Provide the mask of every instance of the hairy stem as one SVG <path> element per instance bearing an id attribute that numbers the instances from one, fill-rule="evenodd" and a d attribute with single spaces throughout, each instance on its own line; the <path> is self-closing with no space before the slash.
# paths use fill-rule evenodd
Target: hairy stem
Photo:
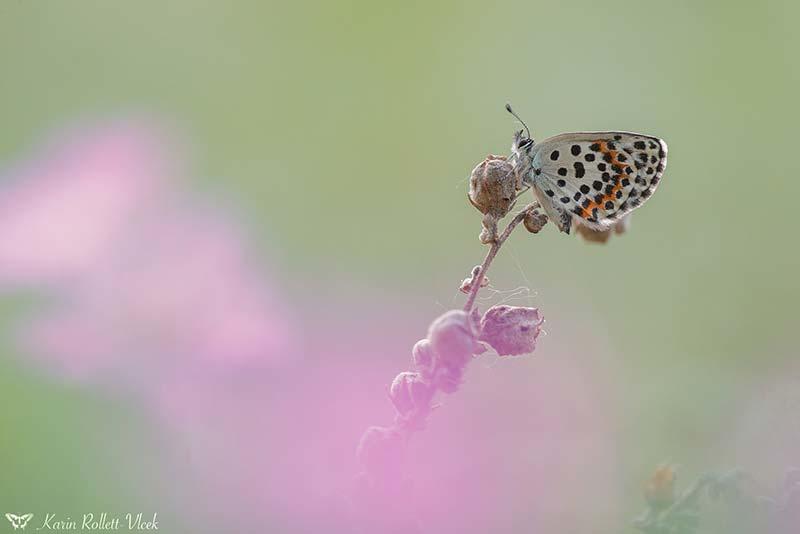
<path id="1" fill-rule="evenodd" d="M 500 236 L 492 244 L 480 267 L 480 270 L 473 281 L 468 297 L 463 309 L 469 314 L 473 307 L 486 272 L 502 246 L 507 239 L 518 224 L 523 221 L 528 212 L 536 207 L 538 203 L 531 203 L 524 208 L 519 212 L 515 216 L 508 224 Z"/>

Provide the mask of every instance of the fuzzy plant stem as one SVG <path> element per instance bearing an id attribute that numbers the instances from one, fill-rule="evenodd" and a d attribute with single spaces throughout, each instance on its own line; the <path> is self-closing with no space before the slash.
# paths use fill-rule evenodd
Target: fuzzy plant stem
<path id="1" fill-rule="evenodd" d="M 480 269 L 472 283 L 468 297 L 463 309 L 468 315 L 472 310 L 479 290 L 482 282 L 488 269 L 504 243 L 518 224 L 524 220 L 526 216 L 530 211 L 538 206 L 537 202 L 528 205 L 518 213 L 508 224 L 502 233 L 492 244 L 480 267 Z"/>

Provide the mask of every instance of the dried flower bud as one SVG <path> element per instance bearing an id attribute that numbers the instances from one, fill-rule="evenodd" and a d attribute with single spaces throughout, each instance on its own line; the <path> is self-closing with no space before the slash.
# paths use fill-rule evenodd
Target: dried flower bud
<path id="1" fill-rule="evenodd" d="M 534 351 L 537 338 L 541 330 L 543 319 L 536 308 L 500 305 L 490 308 L 483 317 L 481 323 L 481 334 L 479 339 L 489 344 L 501 356 L 526 354 Z"/>
<path id="2" fill-rule="evenodd" d="M 645 498 L 650 506 L 657 509 L 662 509 L 671 505 L 675 499 L 675 485 L 676 473 L 673 466 L 658 466 L 652 477 L 647 482 L 644 489 Z"/>
<path id="3" fill-rule="evenodd" d="M 472 356 L 476 340 L 470 319 L 466 312 L 459 310 L 451 310 L 434 320 L 429 329 L 428 338 L 435 353 L 440 363 L 448 367 L 457 368 L 463 367 Z"/>
<path id="4" fill-rule="evenodd" d="M 412 361 L 415 369 L 424 377 L 431 377 L 435 363 L 435 357 L 429 339 L 422 339 L 417 342 L 412 349 Z"/>
<path id="5" fill-rule="evenodd" d="M 579 235 L 589 242 L 602 243 L 606 243 L 610 238 L 613 233 L 620 235 L 625 233 L 630 228 L 630 215 L 627 215 L 605 230 L 595 230 L 583 225 L 577 225 L 576 232 Z"/>
<path id="6" fill-rule="evenodd" d="M 400 372 L 395 378 L 391 385 L 389 395 L 391 400 L 400 416 L 404 417 L 414 413 L 423 414 L 429 410 L 434 391 L 429 384 L 425 381 L 419 372 Z"/>
<path id="7" fill-rule="evenodd" d="M 396 429 L 373 426 L 367 429 L 360 440 L 357 451 L 357 457 L 366 472 L 374 479 L 401 479 L 405 452 L 405 442 L 402 435 Z"/>
<path id="8" fill-rule="evenodd" d="M 434 384 L 437 388 L 446 393 L 449 394 L 455 393 L 459 388 L 463 382 L 464 367 L 450 367 L 444 366 L 437 369 L 436 375 L 434 377 Z"/>
<path id="9" fill-rule="evenodd" d="M 538 208 L 531 208 L 526 214 L 523 223 L 526 229 L 530 232 L 536 234 L 544 227 L 548 220 L 547 216 Z"/>
<path id="10" fill-rule="evenodd" d="M 470 181 L 469 200 L 481 213 L 490 214 L 498 219 L 504 217 L 512 208 L 516 192 L 519 188 L 518 178 L 511 163 L 502 156 L 488 155 L 486 159 L 475 167 L 471 174 Z"/>
<path id="11" fill-rule="evenodd" d="M 475 266 L 472 271 L 471 276 L 463 280 L 459 289 L 463 293 L 467 294 L 471 291 L 473 286 L 473 282 L 480 273 L 481 267 L 479 266 Z M 488 277 L 484 276 L 481 280 L 480 287 L 486 287 L 489 283 Z"/>

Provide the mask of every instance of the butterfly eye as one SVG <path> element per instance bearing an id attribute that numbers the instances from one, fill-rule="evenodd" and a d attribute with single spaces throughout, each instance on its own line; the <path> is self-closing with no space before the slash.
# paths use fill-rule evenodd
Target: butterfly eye
<path id="1" fill-rule="evenodd" d="M 524 139 L 520 141 L 519 147 L 522 148 L 526 148 L 530 147 L 533 143 L 533 140 L 531 139 Z"/>

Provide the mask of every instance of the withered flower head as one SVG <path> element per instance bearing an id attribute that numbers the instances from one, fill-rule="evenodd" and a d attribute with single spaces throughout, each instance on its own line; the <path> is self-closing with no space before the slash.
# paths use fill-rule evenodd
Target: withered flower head
<path id="1" fill-rule="evenodd" d="M 427 339 L 422 339 L 417 342 L 412 349 L 412 360 L 414 368 L 417 371 L 424 377 L 430 377 L 433 371 L 435 364 L 435 356 L 429 340 Z"/>
<path id="2" fill-rule="evenodd" d="M 491 308 L 485 313 L 481 321 L 481 329 L 480 340 L 489 344 L 500 356 L 525 354 L 533 352 L 544 321 L 537 308 L 500 305 Z"/>
<path id="3" fill-rule="evenodd" d="M 389 393 L 390 398 L 400 416 L 406 416 L 416 413 L 425 413 L 429 408 L 431 399 L 435 390 L 428 384 L 420 373 L 406 371 L 398 374 L 395 378 L 391 385 Z"/>
<path id="4" fill-rule="evenodd" d="M 462 368 L 472 356 L 476 343 L 476 338 L 469 315 L 461 310 L 451 310 L 434 320 L 429 329 L 428 338 L 435 354 L 443 365 L 453 368 Z"/>
<path id="5" fill-rule="evenodd" d="M 513 206 L 516 193 L 520 185 L 512 164 L 504 156 L 488 155 L 486 159 L 475 167 L 471 173 L 468 197 L 470 201 L 479 211 L 496 219 L 500 219 L 509 213 Z"/>
<path id="6" fill-rule="evenodd" d="M 544 227 L 548 220 L 547 215 L 538 207 L 536 208 L 532 208 L 528 210 L 523 221 L 525 228 L 530 232 L 536 234 Z"/>

